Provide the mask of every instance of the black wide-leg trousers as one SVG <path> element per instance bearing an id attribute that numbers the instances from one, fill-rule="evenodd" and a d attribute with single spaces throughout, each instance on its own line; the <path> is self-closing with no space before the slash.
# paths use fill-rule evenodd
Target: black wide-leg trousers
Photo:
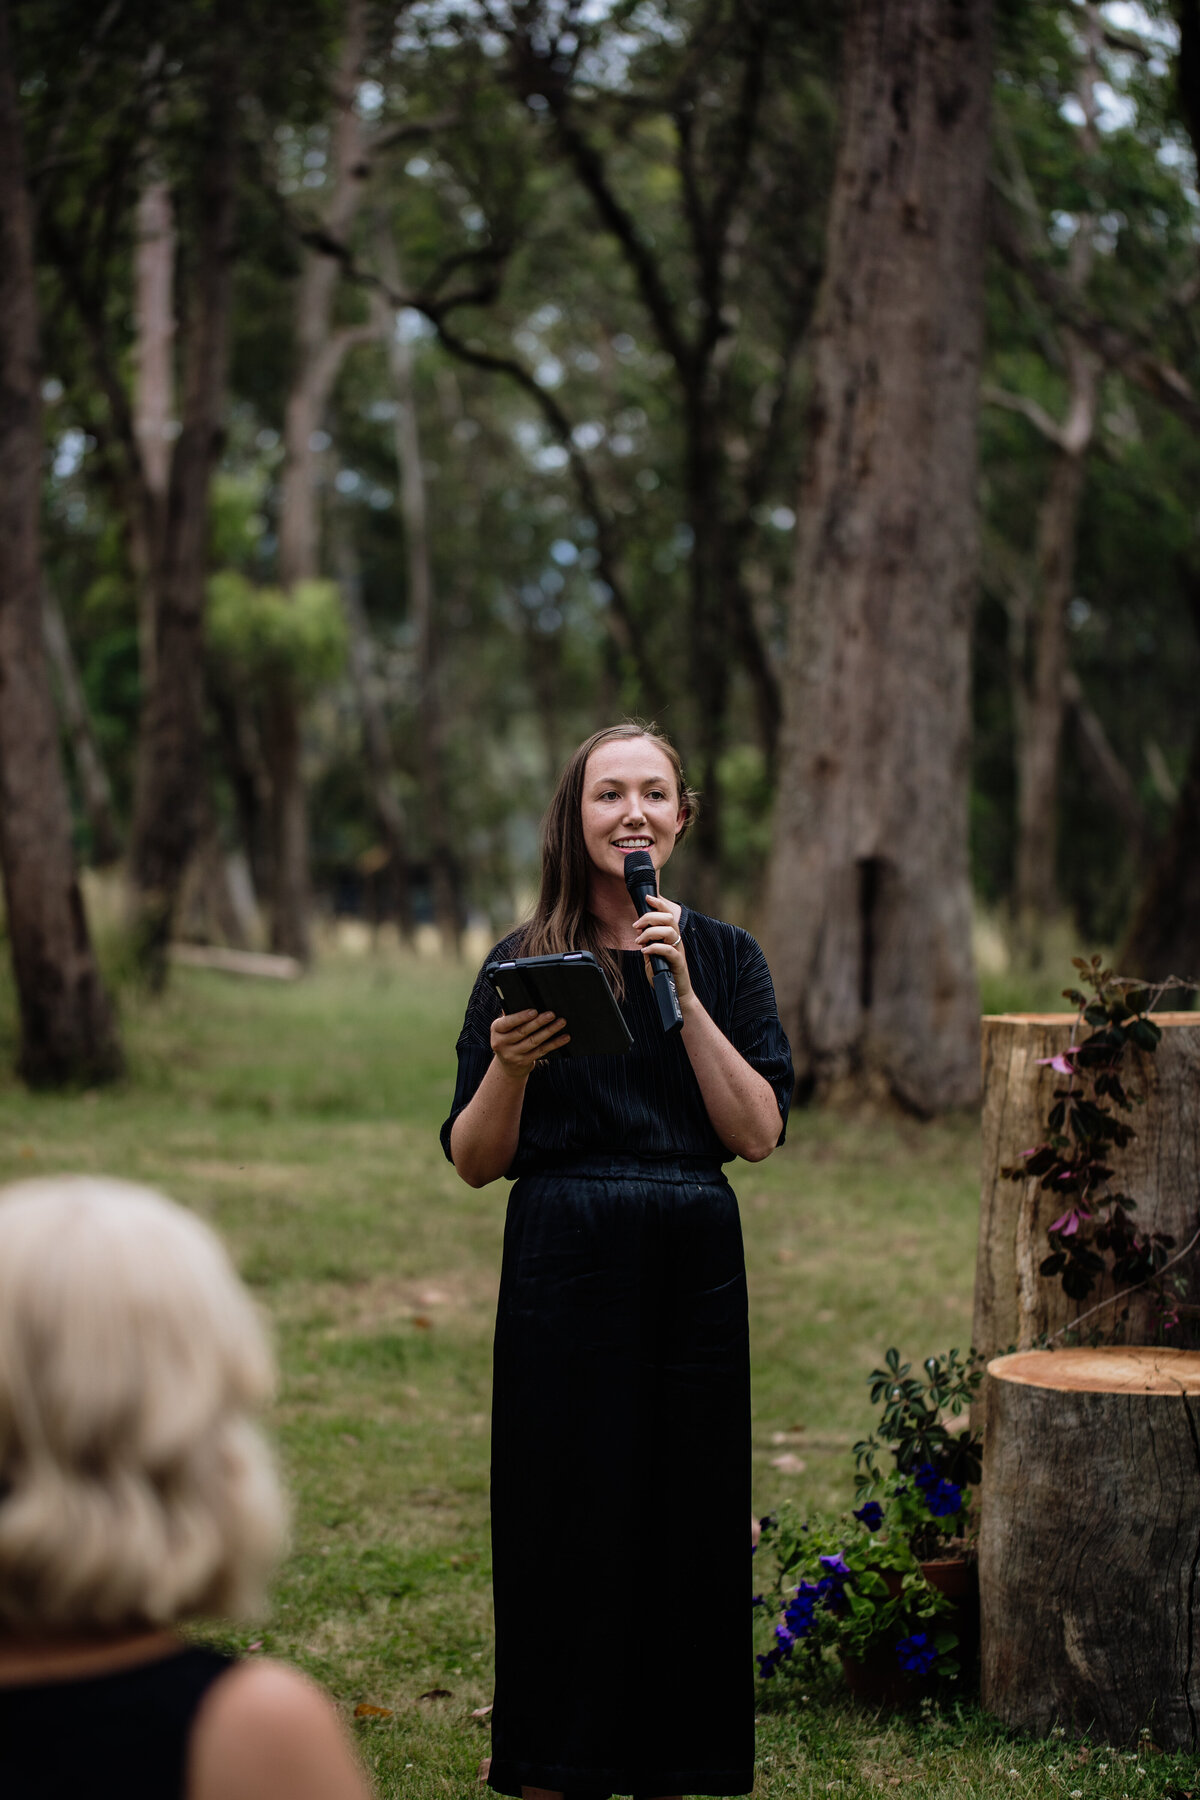
<path id="1" fill-rule="evenodd" d="M 571 1800 L 600 1800 L 607 1795 L 735 1795 L 750 1791 L 753 1774 L 753 1687 L 751 1641 L 749 1360 L 744 1260 L 737 1200 L 718 1166 L 612 1158 L 523 1177 L 510 1193 L 495 1344 L 491 1496 L 497 1667 L 490 1787 L 517 1796 L 523 1785 L 563 1790 Z"/>

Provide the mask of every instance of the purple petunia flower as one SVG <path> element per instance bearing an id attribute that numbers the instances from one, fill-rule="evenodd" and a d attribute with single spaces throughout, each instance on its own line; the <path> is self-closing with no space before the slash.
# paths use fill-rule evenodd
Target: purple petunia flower
<path id="1" fill-rule="evenodd" d="M 854 1511 L 853 1516 L 860 1521 L 868 1532 L 876 1532 L 880 1527 L 883 1520 L 883 1509 L 880 1503 L 876 1501 L 867 1501 L 863 1507 Z"/>
<path id="2" fill-rule="evenodd" d="M 937 1488 L 926 1496 L 928 1508 L 934 1517 L 946 1517 L 958 1513 L 962 1507 L 963 1489 L 945 1480 L 938 1483 Z"/>
<path id="3" fill-rule="evenodd" d="M 786 1609 L 784 1617 L 787 1626 L 796 1638 L 805 1636 L 812 1630 L 815 1622 L 815 1607 L 820 1594 L 819 1584 L 802 1582 L 795 1592 L 795 1596 Z"/>
<path id="4" fill-rule="evenodd" d="M 935 1517 L 947 1517 L 961 1511 L 963 1492 L 962 1488 L 940 1477 L 934 1465 L 927 1463 L 920 1466 L 914 1473 L 913 1479 L 922 1492 L 930 1512 Z"/>
<path id="5" fill-rule="evenodd" d="M 939 1653 L 926 1632 L 919 1632 L 899 1641 L 895 1646 L 896 1656 L 901 1668 L 911 1673 L 925 1675 L 931 1671 Z"/>

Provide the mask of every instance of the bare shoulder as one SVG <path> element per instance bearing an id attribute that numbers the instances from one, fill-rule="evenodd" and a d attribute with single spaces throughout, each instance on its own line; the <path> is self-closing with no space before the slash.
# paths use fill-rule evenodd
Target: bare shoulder
<path id="1" fill-rule="evenodd" d="M 192 1735 L 187 1800 L 368 1800 L 369 1789 L 332 1703 L 318 1687 L 293 1668 L 265 1659 L 239 1664 L 213 1684 L 201 1708 Z"/>

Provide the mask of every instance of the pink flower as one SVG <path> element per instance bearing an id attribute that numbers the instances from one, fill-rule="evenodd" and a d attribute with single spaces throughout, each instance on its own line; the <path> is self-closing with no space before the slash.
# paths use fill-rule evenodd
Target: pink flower
<path id="1" fill-rule="evenodd" d="M 1076 1071 L 1068 1059 L 1079 1050 L 1080 1046 L 1070 1045 L 1066 1050 L 1051 1057 L 1036 1059 L 1038 1066 L 1049 1066 L 1057 1072 L 1069 1076 L 1073 1075 Z"/>
<path id="2" fill-rule="evenodd" d="M 1088 1220 L 1092 1217 L 1090 1213 L 1077 1208 L 1072 1208 L 1062 1215 L 1050 1225 L 1049 1231 L 1064 1236 L 1074 1235 L 1078 1230 L 1081 1222 Z"/>

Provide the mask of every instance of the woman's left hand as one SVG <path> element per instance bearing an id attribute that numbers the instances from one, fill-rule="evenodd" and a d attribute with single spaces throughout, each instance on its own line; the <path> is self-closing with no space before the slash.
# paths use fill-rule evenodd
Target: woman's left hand
<path id="1" fill-rule="evenodd" d="M 661 956 L 670 968 L 681 1005 L 692 996 L 692 986 L 680 926 L 682 907 L 658 894 L 647 895 L 648 910 L 635 921 L 634 930 L 638 948 L 642 951 L 647 979 L 652 982 L 654 972 L 649 959 L 651 955 Z"/>

